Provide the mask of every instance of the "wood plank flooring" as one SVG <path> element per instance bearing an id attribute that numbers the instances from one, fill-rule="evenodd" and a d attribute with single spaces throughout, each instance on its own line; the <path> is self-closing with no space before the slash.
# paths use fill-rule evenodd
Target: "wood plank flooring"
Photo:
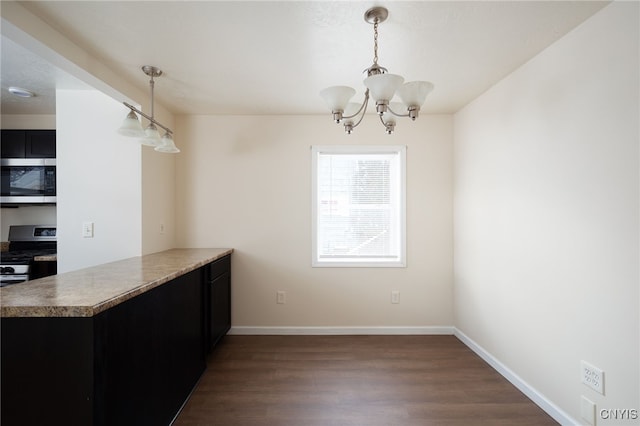
<path id="1" fill-rule="evenodd" d="M 208 367 L 192 395 L 175 422 L 175 426 L 213 425 L 228 426 L 397 426 L 452 425 L 557 425 L 555 421 L 462 343 L 453 336 L 226 336 L 209 359 Z"/>

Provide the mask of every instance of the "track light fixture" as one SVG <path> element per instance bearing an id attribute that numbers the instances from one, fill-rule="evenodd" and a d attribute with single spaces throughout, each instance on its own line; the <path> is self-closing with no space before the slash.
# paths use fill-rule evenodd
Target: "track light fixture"
<path id="1" fill-rule="evenodd" d="M 118 131 L 121 135 L 139 138 L 139 142 L 144 145 L 153 146 L 156 151 L 166 153 L 176 153 L 180 152 L 173 140 L 173 131 L 159 123 L 154 117 L 154 78 L 162 75 L 162 70 L 154 66 L 146 65 L 141 68 L 146 75 L 150 77 L 151 105 L 151 116 L 149 116 L 133 106 L 126 102 L 122 103 L 130 109 L 130 110 Z M 150 121 L 148 125 L 143 131 L 143 129 L 136 113 Z M 160 137 L 158 126 L 165 131 L 164 135 Z"/>
<path id="2" fill-rule="evenodd" d="M 378 64 L 378 25 L 386 20 L 388 16 L 388 10 L 383 7 L 374 7 L 366 11 L 363 19 L 374 26 L 374 51 L 373 64 L 365 70 L 367 77 L 363 82 L 367 88 L 363 104 L 349 103 L 350 99 L 355 95 L 356 90 L 346 86 L 333 86 L 322 90 L 320 94 L 332 112 L 334 122 L 344 124 L 346 133 L 350 134 L 360 123 L 364 117 L 370 96 L 375 100 L 377 113 L 388 135 L 394 131 L 396 123 L 395 117 L 408 117 L 414 120 L 418 117 L 419 110 L 434 87 L 432 83 L 425 81 L 416 81 L 404 83 L 404 79 L 401 75 L 389 74 L 386 69 Z M 403 103 L 390 102 L 397 92 Z M 405 113 L 401 112 L 404 107 Z"/>

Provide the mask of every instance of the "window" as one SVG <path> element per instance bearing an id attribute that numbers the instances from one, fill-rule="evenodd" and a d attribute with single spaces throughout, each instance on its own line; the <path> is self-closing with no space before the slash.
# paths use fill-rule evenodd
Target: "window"
<path id="1" fill-rule="evenodd" d="M 405 267 L 405 146 L 313 146 L 312 151 L 312 266 L 317 267 Z"/>

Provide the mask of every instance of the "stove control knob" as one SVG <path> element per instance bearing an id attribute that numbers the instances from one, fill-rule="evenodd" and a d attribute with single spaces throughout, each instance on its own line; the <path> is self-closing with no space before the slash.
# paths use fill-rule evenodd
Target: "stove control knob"
<path id="1" fill-rule="evenodd" d="M 12 267 L 0 267 L 0 272 L 3 274 L 10 274 L 15 272 L 15 269 Z"/>

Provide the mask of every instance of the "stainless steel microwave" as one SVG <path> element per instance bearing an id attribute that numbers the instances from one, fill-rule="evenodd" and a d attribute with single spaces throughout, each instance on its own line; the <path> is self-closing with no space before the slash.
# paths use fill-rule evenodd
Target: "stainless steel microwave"
<path id="1" fill-rule="evenodd" d="M 1 177 L 1 188 L 0 203 L 5 204 L 25 204 L 48 203 L 56 203 L 56 159 L 52 158 L 41 159 L 23 158 L 9 158 L 0 160 Z"/>

